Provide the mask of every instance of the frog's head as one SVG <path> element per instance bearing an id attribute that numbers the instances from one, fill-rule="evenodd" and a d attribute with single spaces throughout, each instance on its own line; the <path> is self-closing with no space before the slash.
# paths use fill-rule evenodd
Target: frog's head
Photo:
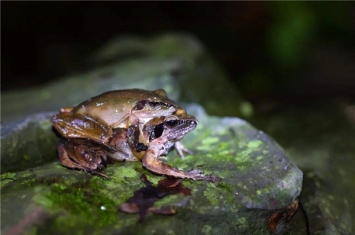
<path id="1" fill-rule="evenodd" d="M 184 113 L 179 115 L 170 115 L 163 117 L 154 118 L 147 122 L 143 128 L 143 134 L 144 140 L 148 143 L 154 142 L 158 142 L 163 143 L 168 141 L 175 142 L 180 140 L 189 132 L 195 129 L 197 125 L 197 119 L 193 116 Z"/>

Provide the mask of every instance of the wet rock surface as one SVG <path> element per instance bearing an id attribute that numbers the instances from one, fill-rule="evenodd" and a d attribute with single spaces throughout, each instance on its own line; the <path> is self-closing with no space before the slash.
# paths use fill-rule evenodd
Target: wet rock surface
<path id="1" fill-rule="evenodd" d="M 304 173 L 304 179 L 300 201 L 303 205 L 304 211 L 294 218 L 293 225 L 290 234 L 306 234 L 301 232 L 302 221 L 304 221 L 304 214 L 306 214 L 309 224 L 309 234 L 353 234 L 355 227 L 355 204 L 352 203 L 355 190 L 353 186 L 355 183 L 354 158 L 355 148 L 354 116 L 353 114 L 354 106 L 344 101 L 329 102 L 331 101 L 319 104 L 311 104 L 300 107 L 290 107 L 286 108 L 281 112 L 274 112 L 271 116 L 255 117 L 252 122 L 257 127 L 263 126 L 263 129 L 277 139 Z"/>
<path id="2" fill-rule="evenodd" d="M 51 120 L 51 117 L 56 113 L 52 112 L 44 113 L 31 115 L 21 120 L 5 123 L 1 125 L 1 172 L 11 172 L 23 170 L 43 164 L 56 159 L 55 155 L 56 151 L 53 147 L 53 143 L 58 142 L 58 137 L 53 134 Z"/>
<path id="3" fill-rule="evenodd" d="M 151 183 L 156 184 L 165 177 L 152 174 L 142 168 L 141 162 L 118 162 L 108 166 L 104 171 L 110 178 L 109 180 L 62 167 L 57 160 L 40 166 L 16 172 L 10 171 L 2 173 L 2 200 L 6 202 L 2 207 L 4 227 L 3 232 L 11 231 L 34 213 L 40 213 L 42 219 L 30 222 L 29 227 L 37 231 L 46 228 L 49 233 L 75 231 L 79 234 L 89 228 L 97 234 L 105 234 L 109 231 L 118 234 L 152 234 L 150 233 L 163 234 L 167 231 L 175 234 L 218 233 L 230 234 L 247 232 L 251 234 L 270 233 L 269 221 L 277 210 L 286 210 L 299 196 L 302 184 L 302 173 L 285 155 L 275 142 L 263 132 L 257 130 L 243 120 L 236 118 L 226 118 L 208 117 L 199 105 L 188 106 L 188 112 L 196 116 L 200 122 L 197 129 L 184 138 L 183 142 L 194 153 L 181 160 L 174 151 L 168 155 L 168 163 L 178 168 L 203 170 L 207 174 L 215 174 L 224 179 L 217 186 L 211 183 L 186 180 L 182 184 L 191 190 L 191 196 L 177 194 L 168 196 L 157 202 L 157 206 L 161 206 L 177 208 L 178 214 L 169 217 L 153 214 L 147 215 L 144 221 L 139 223 L 136 215 L 126 214 L 118 210 L 122 204 L 144 185 L 140 179 L 141 174 L 145 174 Z M 286 229 L 281 216 L 274 226 L 281 235 Z M 54 158 L 56 141 L 51 141 L 49 151 L 40 150 Z M 48 139 L 55 139 L 51 127 L 45 124 L 43 128 L 48 128 Z M 14 204 L 18 208 L 16 216 L 12 215 Z M 34 125 L 22 125 L 24 132 Z M 48 114 L 34 116 L 40 119 Z M 43 218 L 42 225 L 36 226 Z M 227 226 L 216 226 L 224 223 Z M 36 147 L 35 141 L 31 147 Z"/>
<path id="4" fill-rule="evenodd" d="M 1 160 L 2 234 L 138 234 L 189 234 L 269 234 L 305 234 L 305 220 L 298 211 L 289 222 L 297 207 L 297 201 L 302 185 L 302 172 L 287 157 L 282 148 L 263 132 L 256 129 L 242 119 L 229 117 L 215 117 L 207 115 L 201 106 L 190 104 L 194 102 L 204 105 L 208 113 L 216 115 L 249 116 L 253 108 L 240 97 L 238 92 L 228 81 L 222 70 L 216 65 L 196 39 L 185 35 L 166 35 L 152 39 L 117 39 L 93 56 L 94 69 L 86 74 L 67 77 L 40 88 L 3 94 L 2 99 L 2 115 Z M 224 180 L 217 186 L 208 182 L 184 180 L 182 184 L 191 191 L 191 195 L 173 194 L 155 201 L 154 208 L 176 208 L 177 213 L 170 216 L 148 213 L 141 223 L 137 214 L 129 214 L 119 211 L 120 206 L 133 196 L 135 192 L 146 186 L 140 179 L 143 174 L 155 186 L 166 177 L 154 175 L 142 168 L 141 162 L 119 162 L 108 166 L 104 171 L 110 180 L 61 167 L 55 147 L 59 138 L 50 125 L 50 116 L 61 107 L 72 106 L 90 97 L 108 90 L 135 87 L 153 90 L 159 88 L 165 89 L 171 98 L 188 109 L 188 113 L 196 116 L 199 121 L 198 127 L 184 138 L 183 143 L 194 153 L 181 160 L 174 151 L 168 155 L 168 163 L 183 170 L 195 169 L 220 176 Z M 126 56 L 130 49 L 135 56 Z"/>

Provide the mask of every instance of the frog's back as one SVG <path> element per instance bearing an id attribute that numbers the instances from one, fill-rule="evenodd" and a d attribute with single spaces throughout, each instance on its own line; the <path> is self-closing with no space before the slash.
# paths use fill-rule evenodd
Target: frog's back
<path id="1" fill-rule="evenodd" d="M 127 90 L 122 90 L 110 91 L 89 99 L 83 102 L 74 108 L 72 112 L 76 114 L 89 115 L 95 118 L 99 118 L 106 122 L 109 125 L 116 123 L 121 120 L 129 114 L 136 105 L 138 101 L 145 100 L 157 100 L 155 101 L 169 100 L 166 96 L 162 96 L 154 91 L 148 91 L 140 89 L 129 89 Z"/>

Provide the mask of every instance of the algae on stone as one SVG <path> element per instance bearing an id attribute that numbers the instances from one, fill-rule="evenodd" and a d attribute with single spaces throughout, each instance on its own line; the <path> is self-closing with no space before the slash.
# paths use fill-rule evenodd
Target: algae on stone
<path id="1" fill-rule="evenodd" d="M 280 142 L 295 162 L 304 171 L 304 179 L 301 197 L 301 202 L 308 217 L 309 229 L 311 234 L 344 234 L 349 235 L 354 233 L 355 229 L 355 205 L 353 201 L 355 178 L 354 164 L 355 140 L 354 124 L 346 116 L 346 108 L 343 103 L 326 102 L 321 104 L 314 104 L 303 107 L 290 107 L 286 108 L 281 112 L 274 112 L 272 116 L 265 118 L 264 116 L 252 119 L 252 124 L 259 126 L 263 126 L 265 131 L 269 133 Z M 297 231 L 297 223 L 295 226 L 292 231 Z"/>
<path id="2" fill-rule="evenodd" d="M 24 119 L 6 123 L 1 125 L 1 173 L 7 172 L 23 170 L 28 168 L 37 166 L 50 161 L 57 159 L 57 155 L 55 146 L 59 138 L 53 133 L 51 119 L 54 113 L 51 112 L 47 113 L 42 113 L 29 116 Z"/>
<path id="3" fill-rule="evenodd" d="M 41 209 L 44 215 L 41 221 L 33 221 L 27 228 L 34 234 L 44 232 L 48 234 L 60 233 L 67 234 L 105 234 L 109 233 L 120 234 L 159 234 L 214 234 L 218 233 L 227 234 L 245 233 L 252 234 L 269 234 L 267 223 L 274 210 L 285 208 L 299 196 L 302 183 L 302 173 L 293 163 L 289 161 L 282 150 L 265 134 L 257 130 L 241 119 L 235 118 L 220 118 L 207 116 L 199 105 L 190 105 L 187 109 L 189 113 L 196 116 L 201 127 L 187 135 L 182 142 L 194 153 L 183 160 L 172 151 L 168 156 L 168 163 L 176 167 L 188 170 L 193 168 L 202 170 L 206 173 L 220 176 L 224 180 L 217 186 L 208 182 L 185 180 L 183 186 L 191 189 L 191 196 L 176 195 L 165 197 L 163 201 L 156 203 L 160 206 L 174 206 L 179 211 L 176 215 L 165 217 L 161 215 L 148 214 L 143 222 L 138 223 L 138 216 L 121 212 L 117 209 L 132 196 L 133 192 L 145 186 L 139 178 L 144 173 L 153 184 L 165 177 L 153 174 L 142 168 L 141 162 L 118 162 L 108 166 L 104 171 L 111 179 L 96 176 L 92 176 L 80 171 L 71 170 L 60 166 L 58 160 L 18 172 L 3 174 L 1 181 L 2 200 L 13 202 L 2 206 L 2 222 L 7 225 L 1 229 L 5 233 L 25 220 L 27 215 Z M 12 214 L 14 204 L 18 205 L 16 214 Z M 285 233 L 286 228 L 282 225 L 279 234 Z M 48 138 L 56 133 L 48 131 Z M 22 199 L 19 195 L 25 195 L 26 200 Z M 26 131 L 28 126 L 20 131 Z"/>
<path id="4" fill-rule="evenodd" d="M 160 206 L 171 205 L 178 209 L 178 213 L 170 217 L 148 214 L 143 223 L 137 223 L 137 215 L 126 214 L 118 211 L 119 206 L 132 196 L 133 192 L 145 186 L 139 178 L 142 173 L 155 185 L 164 177 L 152 174 L 142 168 L 141 162 L 127 162 L 110 165 L 103 171 L 112 178 L 109 180 L 62 167 L 57 159 L 56 144 L 58 138 L 51 128 L 49 119 L 52 114 L 39 112 L 55 111 L 62 107 L 68 107 L 108 90 L 130 88 L 134 87 L 153 90 L 159 88 L 164 88 L 172 99 L 188 103 L 195 102 L 203 105 L 209 114 L 218 115 L 242 115 L 249 116 L 252 112 L 252 106 L 241 98 L 238 91 L 230 82 L 223 71 L 195 38 L 187 35 L 167 34 L 153 39 L 115 40 L 91 58 L 92 69 L 86 73 L 70 76 L 38 88 L 2 94 L 2 148 L 2 167 L 1 184 L 3 233 L 18 228 L 26 222 L 26 226 L 22 226 L 28 234 L 138 234 L 189 234 L 266 234 L 270 231 L 266 223 L 275 211 L 286 207 L 298 197 L 301 186 L 302 174 L 295 165 L 286 158 L 283 150 L 265 134 L 255 129 L 243 120 L 236 118 L 219 118 L 207 116 L 201 106 L 191 105 L 188 112 L 196 116 L 199 121 L 198 127 L 183 139 L 184 144 L 193 151 L 193 155 L 188 155 L 183 161 L 173 152 L 168 155 L 168 163 L 186 170 L 194 168 L 203 170 L 207 174 L 216 174 L 225 179 L 217 186 L 206 182 L 183 181 L 183 186 L 191 189 L 192 194 L 189 198 L 180 195 L 168 196 L 155 203 Z M 280 223 L 276 234 L 283 234 L 288 228 L 287 223 Z"/>

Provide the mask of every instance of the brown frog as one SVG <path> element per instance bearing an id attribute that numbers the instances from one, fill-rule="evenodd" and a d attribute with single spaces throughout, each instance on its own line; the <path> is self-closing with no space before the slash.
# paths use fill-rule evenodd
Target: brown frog
<path id="1" fill-rule="evenodd" d="M 193 116 L 188 115 L 184 109 L 168 98 L 164 90 L 150 91 L 135 89 L 108 92 L 88 100 L 73 108 L 61 109 L 60 113 L 54 116 L 52 120 L 54 128 L 66 139 L 58 143 L 58 150 L 61 163 L 66 167 L 79 169 L 91 173 L 107 176 L 99 171 L 103 169 L 108 159 L 123 161 L 134 161 L 141 160 L 145 168 L 155 173 L 180 178 L 188 178 L 196 180 L 207 180 L 214 181 L 211 176 L 205 176 L 195 170 L 188 172 L 181 171 L 159 160 L 174 147 L 182 158 L 184 152 L 190 152 L 179 142 L 184 136 L 195 128 L 198 122 Z"/>
<path id="2" fill-rule="evenodd" d="M 177 104 L 172 100 L 168 98 L 166 92 L 161 89 L 154 91 L 148 91 L 140 89 L 129 89 L 127 90 L 110 91 L 89 99 L 83 102 L 77 106 L 72 108 L 62 108 L 59 113 L 52 118 L 53 125 L 62 136 L 66 138 L 86 138 L 106 145 L 112 136 L 112 130 L 116 128 L 127 128 L 134 122 L 138 120 L 141 126 L 152 118 L 158 116 L 170 115 L 178 109 Z"/>

